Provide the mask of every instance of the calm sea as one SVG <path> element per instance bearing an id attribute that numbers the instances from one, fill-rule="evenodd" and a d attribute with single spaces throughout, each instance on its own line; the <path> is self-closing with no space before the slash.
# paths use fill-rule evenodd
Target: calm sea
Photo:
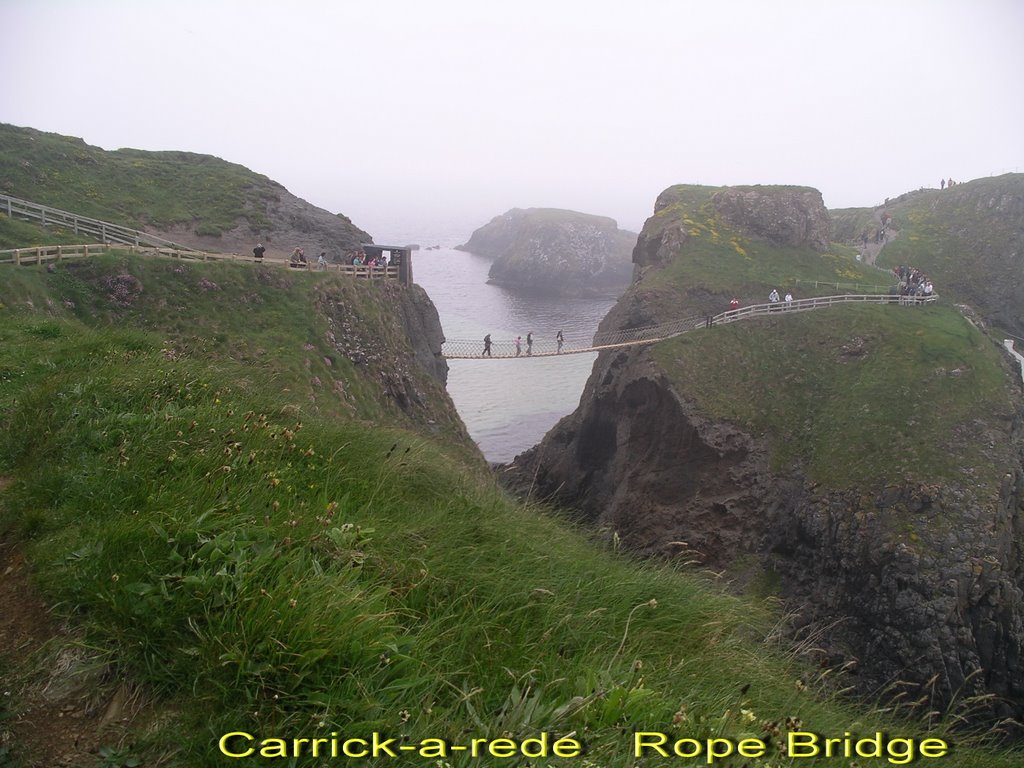
<path id="1" fill-rule="evenodd" d="M 615 299 L 558 299 L 523 296 L 486 282 L 491 260 L 453 249 L 468 239 L 469 231 L 434 241 L 377 238 L 379 242 L 396 245 L 419 241 L 424 248 L 413 253 L 414 278 L 428 293 L 438 310 L 446 339 L 480 339 L 489 332 L 495 342 L 508 341 L 532 331 L 536 340 L 553 338 L 560 328 L 566 337 L 593 334 L 601 320 L 614 303 Z M 521 358 L 514 360 L 449 360 L 448 391 L 469 431 L 488 461 L 509 462 L 515 455 L 535 445 L 558 420 L 575 409 L 597 354 L 592 353 L 543 358 Z M 441 249 L 427 251 L 426 247 L 441 244 Z"/>

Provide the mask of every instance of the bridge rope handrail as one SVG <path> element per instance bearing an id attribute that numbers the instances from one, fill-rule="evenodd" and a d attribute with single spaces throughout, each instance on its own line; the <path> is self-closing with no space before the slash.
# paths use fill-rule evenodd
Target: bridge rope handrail
<path id="1" fill-rule="evenodd" d="M 517 354 L 514 340 L 503 339 L 492 342 L 490 355 L 483 355 L 483 340 L 447 339 L 442 346 L 442 356 L 448 359 L 498 359 L 540 357 L 587 353 L 622 347 L 651 344 L 689 332 L 762 316 L 776 316 L 831 307 L 838 304 L 853 303 L 909 306 L 934 302 L 939 296 L 905 296 L 893 294 L 844 294 L 749 306 L 712 315 L 694 315 L 662 324 L 595 334 L 594 336 L 566 336 L 560 350 L 554 338 L 535 339 L 532 348 L 528 349 L 524 335 Z"/>

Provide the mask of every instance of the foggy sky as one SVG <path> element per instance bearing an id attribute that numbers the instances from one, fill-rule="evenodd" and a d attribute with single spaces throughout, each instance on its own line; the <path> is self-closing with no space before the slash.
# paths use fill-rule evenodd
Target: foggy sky
<path id="1" fill-rule="evenodd" d="M 951 176 L 959 181 L 1024 169 L 1024 3 L 1019 0 L 700 0 L 509 0 L 354 0 L 273 2 L 200 0 L 0 0 L 3 82 L 0 86 L 0 121 L 75 136 L 106 149 L 182 150 L 212 154 L 267 175 L 316 205 L 348 215 L 371 234 L 438 221 L 482 223 L 512 207 L 550 206 L 612 216 L 624 227 L 637 229 L 650 213 L 657 193 L 671 184 L 804 184 L 820 189 L 828 207 L 866 206 Z"/>

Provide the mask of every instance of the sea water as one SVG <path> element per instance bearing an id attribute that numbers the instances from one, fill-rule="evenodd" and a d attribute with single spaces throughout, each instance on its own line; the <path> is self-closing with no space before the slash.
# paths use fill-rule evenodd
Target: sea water
<path id="1" fill-rule="evenodd" d="M 508 360 L 450 360 L 447 389 L 469 432 L 489 461 L 506 462 L 536 444 L 557 421 L 575 409 L 597 353 L 525 358 L 525 337 L 531 331 L 536 342 L 553 342 L 558 329 L 567 337 L 590 336 L 615 301 L 614 297 L 578 299 L 530 296 L 487 283 L 491 259 L 456 250 L 454 246 L 467 240 L 469 231 L 422 244 L 422 249 L 413 252 L 413 280 L 424 288 L 437 308 L 447 339 L 477 340 L 482 351 L 484 336 L 489 333 L 496 344 L 522 336 L 524 340 L 524 357 Z M 379 242 L 399 246 L 416 240 L 383 240 Z"/>

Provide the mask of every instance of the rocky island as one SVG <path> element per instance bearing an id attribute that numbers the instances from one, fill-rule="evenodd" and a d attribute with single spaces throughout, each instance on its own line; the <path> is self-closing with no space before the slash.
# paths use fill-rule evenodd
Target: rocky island
<path id="1" fill-rule="evenodd" d="M 631 252 L 636 240 L 636 234 L 618 229 L 616 221 L 611 218 L 558 209 L 538 208 L 520 209 L 516 208 L 496 217 L 473 233 L 469 241 L 456 249 L 495 259 L 489 272 L 490 282 L 533 293 L 572 296 L 618 294 L 628 285 L 632 274 Z"/>

